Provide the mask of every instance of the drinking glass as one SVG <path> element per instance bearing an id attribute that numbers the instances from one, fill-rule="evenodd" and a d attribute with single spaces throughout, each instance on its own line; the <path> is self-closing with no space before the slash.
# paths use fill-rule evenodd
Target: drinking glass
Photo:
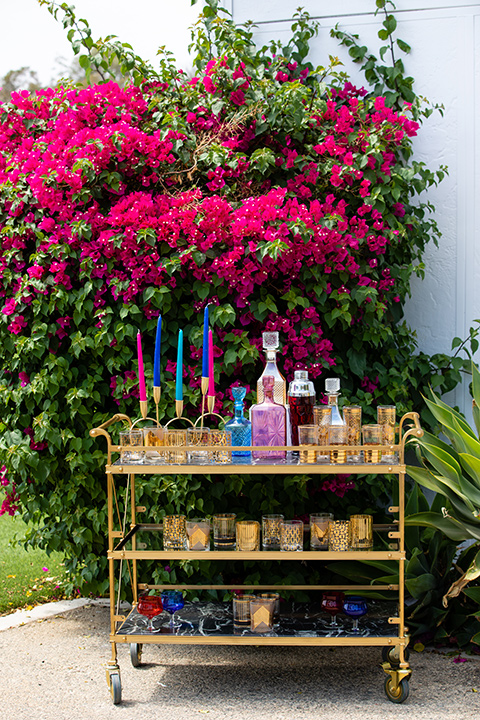
<path id="1" fill-rule="evenodd" d="M 319 513 L 310 515 L 310 546 L 312 550 L 328 550 L 328 533 L 330 521 L 334 519 L 334 515 L 331 513 Z"/>
<path id="2" fill-rule="evenodd" d="M 364 451 L 364 462 L 375 464 L 380 462 L 381 454 L 380 449 L 368 449 L 369 446 L 377 446 L 382 444 L 382 426 L 378 424 L 372 424 L 370 425 L 364 425 L 362 428 Z"/>
<path id="3" fill-rule="evenodd" d="M 208 446 L 211 444 L 210 439 L 210 429 L 206 427 L 195 427 L 187 429 L 187 446 L 195 446 L 195 450 L 188 451 L 187 460 L 189 463 L 196 464 L 207 464 L 211 461 L 212 455 L 211 451 L 199 449 L 203 446 Z"/>
<path id="4" fill-rule="evenodd" d="M 138 598 L 137 611 L 149 619 L 146 628 L 146 632 L 159 632 L 159 629 L 156 629 L 153 624 L 153 618 L 160 614 L 163 610 L 163 606 L 161 597 L 153 595 L 143 594 Z"/>
<path id="5" fill-rule="evenodd" d="M 299 442 L 300 448 L 299 457 L 300 463 L 314 464 L 316 461 L 316 451 L 308 449 L 308 445 L 317 445 L 318 441 L 318 427 L 315 425 L 304 425 L 298 427 Z"/>
<path id="6" fill-rule="evenodd" d="M 251 594 L 240 594 L 233 597 L 233 623 L 235 629 L 240 630 L 249 629 L 251 621 L 250 606 L 250 602 L 255 599 L 255 595 Z"/>
<path id="7" fill-rule="evenodd" d="M 143 428 L 144 444 L 146 449 L 145 452 L 146 457 L 155 460 L 160 459 L 164 457 L 164 450 L 163 452 L 165 430 L 162 427 L 154 426 Z"/>
<path id="8" fill-rule="evenodd" d="M 321 606 L 324 611 L 331 616 L 330 627 L 338 627 L 337 616 L 339 612 L 343 609 L 344 597 L 344 593 L 340 591 L 329 591 L 323 593 L 322 596 Z"/>
<path id="9" fill-rule="evenodd" d="M 187 430 L 166 430 L 164 439 L 166 448 L 166 453 L 165 455 L 167 464 L 182 464 L 186 463 L 186 452 L 184 449 L 187 443 Z"/>
<path id="10" fill-rule="evenodd" d="M 210 521 L 207 519 L 194 519 L 186 521 L 186 529 L 188 540 L 188 550 L 209 551 L 210 547 Z"/>
<path id="11" fill-rule="evenodd" d="M 358 619 L 368 613 L 368 607 L 366 601 L 361 596 L 351 596 L 346 598 L 343 604 L 343 611 L 345 614 L 353 619 L 353 623 L 352 632 L 357 633 L 361 632 L 358 626 Z"/>
<path id="12" fill-rule="evenodd" d="M 218 550 L 228 550 L 235 549 L 236 534 L 235 531 L 236 515 L 233 513 L 225 513 L 221 514 L 217 514 L 213 516 L 213 524 L 214 548 Z"/>
<path id="13" fill-rule="evenodd" d="M 230 431 L 214 429 L 210 431 L 210 437 L 211 445 L 216 447 L 213 451 L 213 460 L 215 463 L 224 464 L 231 463 L 232 459 L 232 453 L 231 449 L 232 443 L 232 434 Z"/>
<path id="14" fill-rule="evenodd" d="M 362 410 L 360 406 L 343 406 L 343 416 L 347 430 L 347 445 L 352 446 L 357 446 L 361 445 L 361 428 Z M 352 463 L 361 463 L 361 450 L 357 450 L 352 452 L 347 452 L 347 462 Z"/>
<path id="15" fill-rule="evenodd" d="M 250 628 L 253 633 L 263 633 L 272 631 L 273 627 L 273 618 L 276 599 L 272 597 L 256 597 L 250 600 L 250 617 L 251 621 Z"/>
<path id="16" fill-rule="evenodd" d="M 283 514 L 269 514 L 262 516 L 262 550 L 280 550 L 280 525 L 284 518 Z"/>
<path id="17" fill-rule="evenodd" d="M 328 444 L 332 446 L 339 446 L 339 448 L 330 450 L 330 462 L 333 464 L 344 464 L 346 461 L 346 453 L 345 449 L 340 449 L 341 446 L 346 446 L 347 442 L 347 425 L 330 425 L 328 431 Z"/>
<path id="18" fill-rule="evenodd" d="M 373 516 L 369 514 L 357 514 L 350 516 L 350 548 L 353 550 L 371 550 L 373 546 Z"/>
<path id="19" fill-rule="evenodd" d="M 248 520 L 244 520 L 236 522 L 236 551 L 255 551 L 259 550 L 260 544 L 260 525 L 258 521 Z"/>
<path id="20" fill-rule="evenodd" d="M 163 518 L 163 542 L 164 550 L 186 550 L 188 546 L 186 527 L 186 519 L 184 515 L 168 515 Z"/>
<path id="21" fill-rule="evenodd" d="M 328 541 L 328 547 L 329 551 L 348 551 L 350 546 L 350 524 L 349 520 L 329 520 Z"/>
<path id="22" fill-rule="evenodd" d="M 163 603 L 163 608 L 170 616 L 169 626 L 172 631 L 180 627 L 182 622 L 177 622 L 174 617 L 176 612 L 184 607 L 184 601 L 182 592 L 178 590 L 166 590 L 162 592 L 161 598 Z"/>
<path id="23" fill-rule="evenodd" d="M 280 551 L 303 551 L 303 543 L 304 525 L 301 520 L 293 520 L 289 521 L 283 520 L 280 525 Z"/>
<path id="24" fill-rule="evenodd" d="M 314 418 L 314 423 L 318 428 L 318 445 L 323 446 L 328 445 L 328 429 L 331 423 L 332 408 L 328 405 L 321 405 L 319 406 L 315 406 L 313 410 Z M 320 463 L 328 463 L 330 460 L 330 456 L 328 452 L 317 451 L 316 461 Z"/>
<path id="25" fill-rule="evenodd" d="M 120 446 L 122 447 L 129 446 L 135 448 L 143 448 L 143 430 L 135 429 L 127 431 L 120 432 Z M 134 449 L 132 450 L 121 450 L 120 455 L 121 462 L 138 464 L 144 461 L 144 451 L 139 449 L 139 450 Z"/>
<path id="26" fill-rule="evenodd" d="M 382 428 L 382 444 L 391 446 L 395 444 L 395 433 L 396 411 L 396 406 L 393 405 L 389 406 L 377 406 L 377 422 Z M 395 454 L 392 449 L 391 451 L 386 453 L 382 452 L 381 456 L 383 461 L 387 463 L 395 462 Z"/>

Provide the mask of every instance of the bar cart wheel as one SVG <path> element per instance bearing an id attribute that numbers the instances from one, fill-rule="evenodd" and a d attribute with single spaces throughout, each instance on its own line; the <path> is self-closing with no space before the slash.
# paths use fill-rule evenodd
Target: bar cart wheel
<path id="1" fill-rule="evenodd" d="M 389 663 L 393 667 L 398 667 L 400 663 L 399 647 L 400 646 L 396 645 L 392 647 L 383 646 L 382 651 L 382 660 Z M 408 662 L 410 653 L 407 647 L 404 651 L 404 656 L 405 662 Z"/>
<path id="2" fill-rule="evenodd" d="M 130 656 L 133 667 L 139 667 L 141 664 L 142 653 L 143 645 L 136 643 L 130 643 Z"/>
<path id="3" fill-rule="evenodd" d="M 404 678 L 395 687 L 395 683 L 393 677 L 387 677 L 385 680 L 384 688 L 387 696 L 390 701 L 397 704 L 403 703 L 408 697 L 409 693 L 409 684 L 408 679 Z"/>
<path id="4" fill-rule="evenodd" d="M 120 704 L 122 695 L 121 686 L 120 672 L 118 668 L 114 669 L 107 669 L 107 681 L 114 705 Z"/>

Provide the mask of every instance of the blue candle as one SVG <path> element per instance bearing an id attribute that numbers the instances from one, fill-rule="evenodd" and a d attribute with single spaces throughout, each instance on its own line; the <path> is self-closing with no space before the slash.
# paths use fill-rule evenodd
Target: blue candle
<path id="1" fill-rule="evenodd" d="M 156 387 L 160 387 L 161 383 L 160 367 L 161 347 L 161 339 L 162 319 L 161 314 L 158 319 L 156 334 L 155 350 L 154 359 L 154 368 L 153 385 Z"/>
<path id="2" fill-rule="evenodd" d="M 209 377 L 208 348 L 209 341 L 208 337 L 209 323 L 209 315 L 208 304 L 204 310 L 204 319 L 203 342 L 202 371 L 202 377 L 207 378 Z"/>
<path id="3" fill-rule="evenodd" d="M 183 330 L 179 330 L 178 339 L 177 356 L 176 379 L 176 394 L 175 398 L 178 402 L 183 400 L 183 334 Z"/>

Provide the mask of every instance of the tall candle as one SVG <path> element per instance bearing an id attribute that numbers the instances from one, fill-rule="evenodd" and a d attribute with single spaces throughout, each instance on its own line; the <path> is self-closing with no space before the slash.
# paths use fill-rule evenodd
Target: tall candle
<path id="1" fill-rule="evenodd" d="M 202 377 L 206 378 L 209 377 L 209 358 L 208 343 L 209 321 L 209 310 L 207 305 L 204 310 L 204 318 L 203 341 L 202 370 Z"/>
<path id="2" fill-rule="evenodd" d="M 208 388 L 208 395 L 213 397 L 215 395 L 214 380 L 214 367 L 213 344 L 213 336 L 211 328 L 208 334 L 208 356 L 209 364 L 208 375 L 209 379 Z"/>
<path id="3" fill-rule="evenodd" d="M 147 401 L 145 383 L 144 370 L 142 349 L 141 340 L 141 336 L 140 332 L 137 332 L 137 347 L 138 363 L 138 367 L 139 389 L 140 401 Z"/>
<path id="4" fill-rule="evenodd" d="M 161 347 L 161 341 L 162 319 L 160 314 L 157 324 L 156 337 L 154 359 L 154 368 L 153 383 L 154 387 L 160 387 L 161 383 L 160 367 Z"/>
<path id="5" fill-rule="evenodd" d="M 177 358 L 176 377 L 176 393 L 175 398 L 178 402 L 183 400 L 183 330 L 180 329 L 178 336 Z"/>

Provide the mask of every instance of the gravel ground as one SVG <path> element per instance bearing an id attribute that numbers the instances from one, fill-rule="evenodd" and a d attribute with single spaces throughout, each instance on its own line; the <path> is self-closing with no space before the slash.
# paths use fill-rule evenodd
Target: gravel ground
<path id="1" fill-rule="evenodd" d="M 480 707 L 480 658 L 468 658 L 466 662 L 454 663 L 452 658 L 437 652 L 412 653 L 410 660 L 413 672 L 410 684 L 410 696 L 404 704 L 396 705 L 387 700 L 383 690 L 385 674 L 380 667 L 380 648 L 293 648 L 206 646 L 167 646 L 151 645 L 144 647 L 143 664 L 139 669 L 131 665 L 128 645 L 119 645 L 118 654 L 122 677 L 122 704 L 113 706 L 105 678 L 105 667 L 110 657 L 108 608 L 88 605 L 50 618 L 0 632 L 1 687 L 0 720 L 132 720 L 136 718 L 162 720 L 189 720 L 206 714 L 212 720 L 248 718 L 276 720 L 318 720 L 337 718 L 344 720 L 388 720 L 408 717 L 412 720 L 478 720 Z"/>

